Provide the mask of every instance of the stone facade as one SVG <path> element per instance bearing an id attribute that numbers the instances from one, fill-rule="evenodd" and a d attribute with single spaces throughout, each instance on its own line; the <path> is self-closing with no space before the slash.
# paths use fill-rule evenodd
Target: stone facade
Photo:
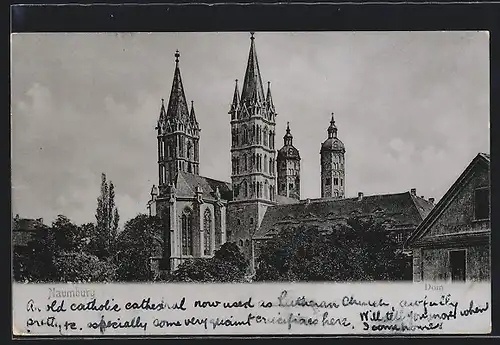
<path id="1" fill-rule="evenodd" d="M 295 199 L 300 200 L 300 157 L 299 150 L 293 146 L 293 137 L 290 130 L 289 124 L 288 122 L 285 136 L 283 137 L 284 143 L 283 147 L 278 152 L 277 163 L 278 175 L 277 179 L 278 191 L 278 195 Z"/>
<path id="2" fill-rule="evenodd" d="M 422 281 L 482 281 L 490 279 L 490 235 L 491 231 L 490 218 L 490 201 L 489 155 L 483 154 L 478 154 L 444 196 L 425 220 L 408 240 L 406 246 L 413 251 L 413 280 L 417 282 Z"/>

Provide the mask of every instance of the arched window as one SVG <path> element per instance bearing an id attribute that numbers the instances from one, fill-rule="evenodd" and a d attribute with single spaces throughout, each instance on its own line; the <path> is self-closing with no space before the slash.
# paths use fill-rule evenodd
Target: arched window
<path id="1" fill-rule="evenodd" d="M 188 159 L 191 159 L 192 157 L 192 145 L 191 141 L 189 141 L 187 147 L 187 155 Z"/>
<path id="2" fill-rule="evenodd" d="M 248 168 L 247 160 L 247 156 L 245 153 L 243 156 L 243 168 L 244 172 L 246 172 Z"/>
<path id="3" fill-rule="evenodd" d="M 268 130 L 267 126 L 266 126 L 263 131 L 263 138 L 264 146 L 267 146 L 268 144 Z"/>
<path id="4" fill-rule="evenodd" d="M 192 213 L 190 209 L 186 208 L 183 213 L 181 217 L 181 222 L 182 244 L 182 255 L 193 255 L 193 247 L 192 224 Z"/>
<path id="5" fill-rule="evenodd" d="M 265 153 L 264 158 L 264 172 L 268 172 L 268 167 L 267 156 Z"/>
<path id="6" fill-rule="evenodd" d="M 243 241 L 241 238 L 239 241 L 239 246 L 242 247 L 243 247 L 244 242 Z"/>
<path id="7" fill-rule="evenodd" d="M 242 191 L 243 197 L 247 198 L 246 197 L 248 196 L 247 183 L 246 181 L 243 181 L 242 186 Z"/>
<path id="8" fill-rule="evenodd" d="M 207 208 L 204 213 L 203 223 L 204 225 L 204 255 L 211 255 L 212 253 L 212 216 L 210 210 Z"/>
<path id="9" fill-rule="evenodd" d="M 264 196 L 266 199 L 269 198 L 268 193 L 269 191 L 268 186 L 268 182 L 266 179 L 264 187 Z"/>
<path id="10" fill-rule="evenodd" d="M 272 142 L 273 134 L 272 136 L 273 132 L 271 131 L 269 131 L 269 137 L 268 141 L 269 139 L 269 144 L 270 148 L 273 148 L 273 140 Z"/>
<path id="11" fill-rule="evenodd" d="M 269 158 L 269 171 L 272 176 L 273 173 L 273 163 L 272 158 Z"/>

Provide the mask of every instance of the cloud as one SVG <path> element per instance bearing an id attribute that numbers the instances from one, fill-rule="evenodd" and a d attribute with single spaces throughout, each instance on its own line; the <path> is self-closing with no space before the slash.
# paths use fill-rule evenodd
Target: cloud
<path id="1" fill-rule="evenodd" d="M 235 79 L 243 80 L 249 48 L 248 33 L 199 33 L 71 34 L 14 34 L 12 41 L 12 174 L 14 212 L 26 217 L 43 217 L 49 221 L 61 213 L 78 222 L 93 221 L 102 171 L 115 183 L 122 222 L 145 210 L 151 185 L 157 182 L 156 134 L 154 128 L 158 117 L 161 98 L 168 99 L 173 75 L 175 49 L 181 52 L 180 66 L 187 98 L 194 101 L 197 117 L 201 127 L 200 168 L 201 175 L 230 181 L 230 130 L 228 110 L 232 97 Z M 415 188 L 423 195 L 439 198 L 478 152 L 489 151 L 489 36 L 479 32 L 335 32 L 281 33 L 258 33 L 255 40 L 263 81 L 271 81 L 273 97 L 278 113 L 276 130 L 278 149 L 289 120 L 296 148 L 301 152 L 302 196 L 314 198 L 320 195 L 319 150 L 333 111 L 339 131 L 339 136 L 346 146 L 346 196 L 355 196 L 359 190 L 367 194 L 400 192 Z"/>

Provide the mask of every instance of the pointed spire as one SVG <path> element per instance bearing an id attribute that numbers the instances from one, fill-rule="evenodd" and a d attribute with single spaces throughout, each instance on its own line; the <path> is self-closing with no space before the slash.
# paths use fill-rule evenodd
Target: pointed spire
<path id="1" fill-rule="evenodd" d="M 256 53 L 254 33 L 251 33 L 251 42 L 249 54 L 245 76 L 242 90 L 241 101 L 247 105 L 255 103 L 261 103 L 261 104 L 265 101 L 263 87 Z"/>
<path id="2" fill-rule="evenodd" d="M 195 113 L 194 106 L 194 101 L 191 101 L 190 119 L 190 120 L 192 124 L 195 128 L 198 128 L 198 124 Z"/>
<path id="3" fill-rule="evenodd" d="M 272 98 L 270 86 L 270 81 L 268 81 L 268 85 L 266 98 L 266 102 L 269 108 L 273 110 L 274 110 L 274 104 Z"/>
<path id="4" fill-rule="evenodd" d="M 332 117 L 331 118 L 330 125 L 328 128 L 328 137 L 331 138 L 337 137 L 337 128 L 335 124 L 334 115 L 333 111 L 332 113 Z"/>
<path id="5" fill-rule="evenodd" d="M 235 82 L 235 87 L 232 104 L 231 103 L 231 108 L 230 113 L 234 111 L 238 110 L 240 102 L 240 96 L 238 86 L 238 79 L 236 79 Z"/>
<path id="6" fill-rule="evenodd" d="M 167 109 L 167 118 L 173 118 L 185 122 L 189 117 L 189 113 L 184 90 L 182 82 L 180 70 L 179 65 L 179 60 L 180 54 L 177 49 L 175 53 L 175 68 L 174 75 L 170 97 Z"/>
<path id="7" fill-rule="evenodd" d="M 286 134 L 285 134 L 283 138 L 284 140 L 284 145 L 287 146 L 292 146 L 292 142 L 293 136 L 292 137 L 289 125 L 289 122 L 287 122 Z"/>

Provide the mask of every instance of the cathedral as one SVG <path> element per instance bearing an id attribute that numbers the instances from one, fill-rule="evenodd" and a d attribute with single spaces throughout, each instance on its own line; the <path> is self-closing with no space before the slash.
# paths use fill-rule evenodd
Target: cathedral
<path id="1" fill-rule="evenodd" d="M 433 202 L 417 196 L 414 189 L 409 192 L 364 197 L 360 191 L 357 198 L 346 198 L 345 147 L 339 137 L 333 113 L 326 131 L 326 139 L 320 144 L 321 188 L 321 198 L 302 200 L 300 196 L 300 152 L 293 144 L 293 138 L 289 122 L 286 128 L 281 148 L 276 149 L 276 110 L 269 81 L 264 89 L 258 62 L 254 33 L 250 38 L 250 47 L 245 75 L 241 88 L 236 80 L 228 118 L 231 126 L 231 182 L 220 181 L 200 175 L 199 150 L 201 129 L 195 113 L 194 102 L 187 104 L 180 68 L 180 53 L 176 51 L 173 81 L 168 104 L 162 98 L 159 118 L 156 126 L 158 153 L 158 186 L 153 186 L 148 207 L 150 215 L 157 215 L 165 221 L 164 254 L 159 263 L 160 269 L 175 270 L 185 259 L 209 257 L 226 241 L 234 242 L 249 259 L 253 270 L 260 246 L 268 239 L 278 235 L 283 227 L 311 224 L 328 226 L 355 213 L 362 214 L 384 211 L 400 215 L 391 230 L 401 242 L 415 229 L 432 207 Z"/>

